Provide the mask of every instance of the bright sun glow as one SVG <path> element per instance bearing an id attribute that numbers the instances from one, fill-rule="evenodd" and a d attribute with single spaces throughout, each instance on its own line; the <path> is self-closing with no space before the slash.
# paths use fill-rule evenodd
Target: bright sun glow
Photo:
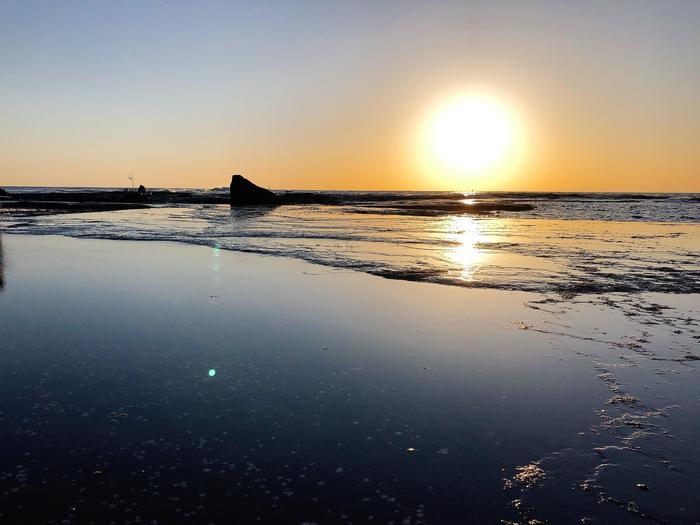
<path id="1" fill-rule="evenodd" d="M 496 97 L 480 93 L 469 93 L 453 97 L 437 105 L 428 120 L 425 139 L 434 163 L 446 169 L 468 173 L 479 173 L 505 163 L 514 152 L 518 129 L 517 121 L 511 108 L 501 100 Z"/>

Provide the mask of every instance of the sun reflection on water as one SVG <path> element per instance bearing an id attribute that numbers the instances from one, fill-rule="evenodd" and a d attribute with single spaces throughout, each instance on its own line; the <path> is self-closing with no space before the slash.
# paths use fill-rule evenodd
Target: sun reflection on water
<path id="1" fill-rule="evenodd" d="M 453 216 L 448 219 L 449 221 L 447 228 L 449 239 L 457 244 L 448 250 L 446 254 L 447 261 L 456 267 L 452 271 L 457 273 L 462 281 L 472 281 L 475 275 L 482 263 L 484 258 L 484 252 L 479 249 L 478 245 L 481 239 L 481 226 L 480 222 L 471 217 L 465 216 Z"/>

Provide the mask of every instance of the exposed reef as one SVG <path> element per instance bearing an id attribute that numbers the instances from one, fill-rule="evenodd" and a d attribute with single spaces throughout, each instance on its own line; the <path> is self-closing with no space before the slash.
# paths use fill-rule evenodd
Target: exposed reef
<path id="1" fill-rule="evenodd" d="M 205 195 L 191 191 L 173 191 L 167 190 L 149 191 L 110 190 L 39 192 L 21 192 L 12 193 L 5 191 L 5 195 L 13 201 L 24 202 L 59 202 L 82 203 L 119 203 L 124 204 L 128 203 L 151 204 L 188 204 L 192 203 L 213 204 L 223 204 L 229 201 L 225 196 L 215 195 Z M 7 205 L 7 201 L 3 201 L 3 206 Z"/>
<path id="2" fill-rule="evenodd" d="M 427 205 L 415 204 L 405 204 L 387 205 L 382 209 L 381 213 L 386 214 L 435 216 L 461 214 L 487 215 L 497 211 L 508 211 L 513 212 L 534 210 L 532 204 L 507 201 L 502 202 L 458 202 L 450 204 L 443 204 L 439 205 L 431 204 Z M 367 207 L 367 213 L 377 213 L 371 207 Z"/>
<path id="3" fill-rule="evenodd" d="M 241 175 L 233 175 L 227 196 L 224 187 L 209 191 L 197 190 L 148 190 L 142 185 L 136 190 L 100 190 L 10 191 L 0 188 L 0 211 L 7 215 L 21 216 L 108 211 L 186 204 L 229 204 L 233 207 L 266 207 L 284 205 L 353 205 L 357 213 L 397 215 L 418 215 L 433 216 L 461 214 L 486 215 L 501 211 L 510 212 L 528 211 L 534 209 L 531 204 L 508 199 L 502 201 L 466 199 L 464 194 L 424 193 L 345 192 L 341 193 L 284 191 L 276 193 L 255 184 Z"/>
<path id="4" fill-rule="evenodd" d="M 154 205 L 185 204 L 227 204 L 230 199 L 220 195 L 206 195 L 191 191 L 172 191 L 166 190 L 148 191 L 140 186 L 139 191 L 117 190 L 68 191 L 42 192 L 36 191 L 10 192 L 0 188 L 0 211 L 5 210 L 13 216 L 29 216 L 68 213 L 77 213 L 98 212 L 148 208 Z"/>

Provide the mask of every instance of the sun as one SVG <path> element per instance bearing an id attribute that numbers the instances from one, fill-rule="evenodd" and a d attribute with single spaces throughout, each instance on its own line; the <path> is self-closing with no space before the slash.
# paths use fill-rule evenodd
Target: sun
<path id="1" fill-rule="evenodd" d="M 441 101 L 430 112 L 424 130 L 424 144 L 431 160 L 430 164 L 446 170 L 468 174 L 484 173 L 507 163 L 515 152 L 519 125 L 513 109 L 504 101 L 495 96 L 484 93 L 463 93 Z"/>

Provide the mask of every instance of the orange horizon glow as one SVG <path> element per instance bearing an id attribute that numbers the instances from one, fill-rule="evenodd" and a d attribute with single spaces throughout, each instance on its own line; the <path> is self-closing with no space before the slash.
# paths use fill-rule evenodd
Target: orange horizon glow
<path id="1" fill-rule="evenodd" d="M 700 18 L 700 5 L 634 5 L 635 18 L 623 3 L 570 6 L 558 3 L 497 5 L 476 1 L 472 3 L 320 5 L 301 10 L 287 6 L 225 4 L 211 10 L 193 5 L 17 5 L 7 11 L 4 48 L 3 117 L 0 121 L 0 186 L 59 186 L 130 187 L 129 175 L 145 187 L 204 188 L 228 186 L 232 174 L 240 173 L 261 186 L 274 189 L 329 190 L 700 192 L 700 104 L 697 96 L 700 74 L 694 67 L 700 36 L 694 29 Z M 425 135 L 439 105 L 460 94 L 477 92 L 482 98 L 476 109 L 457 105 L 440 117 L 442 123 Z"/>
<path id="2" fill-rule="evenodd" d="M 210 188 L 227 186 L 233 174 L 240 173 L 259 185 L 278 190 L 298 189 L 302 190 L 435 191 L 670 192 L 687 193 L 700 192 L 700 180 L 679 156 L 667 160 L 652 147 L 655 137 L 649 136 L 640 144 L 618 144 L 618 150 L 600 137 L 611 132 L 601 129 L 594 144 L 583 136 L 578 144 L 554 133 L 547 137 L 542 136 L 533 110 L 527 111 L 527 124 L 520 103 L 515 111 L 506 101 L 503 118 L 517 119 L 517 123 L 509 123 L 503 152 L 496 153 L 504 158 L 487 159 L 484 166 L 459 168 L 437 160 L 429 142 L 427 116 L 446 102 L 454 105 L 453 99 L 443 96 L 424 102 L 406 118 L 399 119 L 400 125 L 371 140 L 353 132 L 336 140 L 334 130 L 313 130 L 305 140 L 295 136 L 289 146 L 259 136 L 251 149 L 245 150 L 232 147 L 231 153 L 215 136 L 210 143 L 183 133 L 177 142 L 180 146 L 168 152 L 160 141 L 124 144 L 116 157 L 107 143 L 81 153 L 79 145 L 69 143 L 46 145 L 42 157 L 16 152 L 0 155 L 0 186 L 51 186 L 130 187 L 129 176 L 133 174 L 135 183 L 151 187 L 180 188 Z M 686 152 L 688 166 L 700 166 L 699 154 Z M 130 151 L 128 158 L 122 158 L 122 151 Z"/>

